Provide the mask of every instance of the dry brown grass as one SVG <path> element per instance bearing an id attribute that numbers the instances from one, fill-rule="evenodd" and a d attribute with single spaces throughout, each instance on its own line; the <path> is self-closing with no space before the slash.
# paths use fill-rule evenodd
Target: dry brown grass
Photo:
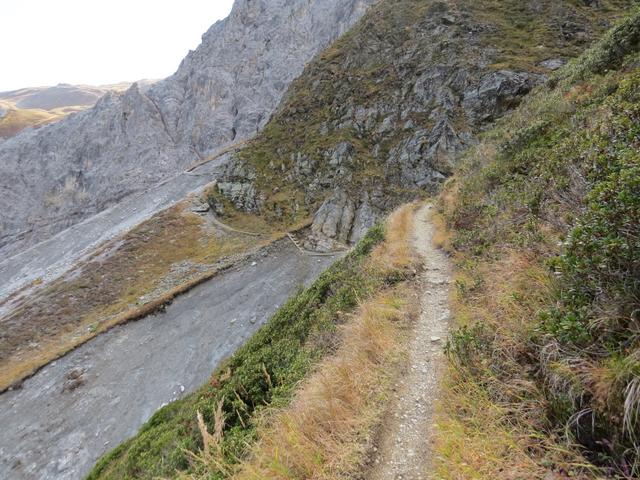
<path id="1" fill-rule="evenodd" d="M 227 261 L 272 241 L 276 237 L 253 238 L 232 234 L 224 234 L 208 227 L 200 216 L 184 211 L 184 206 L 179 205 L 158 214 L 134 229 L 123 237 L 108 244 L 68 276 L 43 287 L 25 300 L 12 314 L 0 320 L 4 332 L 0 345 L 0 391 L 34 373 L 37 369 L 113 326 L 143 317 L 158 310 L 178 295 L 213 276 Z"/>
<path id="2" fill-rule="evenodd" d="M 453 248 L 451 243 L 453 237 L 450 231 L 446 227 L 446 222 L 443 216 L 435 211 L 433 209 L 430 214 L 430 220 L 434 227 L 434 234 L 432 238 L 432 243 L 436 248 L 441 249 L 448 253 L 453 253 Z"/>
<path id="3" fill-rule="evenodd" d="M 435 462 L 436 468 L 434 478 L 441 480 L 494 480 L 498 478 L 506 480 L 545 479 L 546 470 L 531 459 L 530 453 L 532 448 L 537 448 L 537 442 L 534 434 L 524 435 L 522 431 L 504 421 L 508 411 L 489 399 L 481 388 L 454 368 L 448 368 L 443 385 L 443 394 L 439 405 L 435 444 L 436 457 Z"/>
<path id="4" fill-rule="evenodd" d="M 238 480 L 261 479 L 330 479 L 343 478 L 357 471 L 363 459 L 372 431 L 382 412 L 383 401 L 387 393 L 390 379 L 401 357 L 402 349 L 400 339 L 403 325 L 407 316 L 406 291 L 384 292 L 361 306 L 358 311 L 340 331 L 341 344 L 336 353 L 321 363 L 316 370 L 301 386 L 289 407 L 268 417 L 261 428 L 260 439 L 249 460 L 242 464 L 238 473 L 233 478 Z"/>
<path id="5" fill-rule="evenodd" d="M 539 260 L 522 252 L 508 251 L 498 262 L 473 265 L 473 273 L 463 270 L 456 271 L 456 282 L 458 286 L 451 301 L 459 324 L 479 321 L 500 332 L 502 337 L 513 339 L 514 346 L 520 344 L 520 339 L 525 337 L 531 325 L 530 319 L 544 306 L 551 291 L 551 277 L 548 268 L 540 264 Z"/>
<path id="6" fill-rule="evenodd" d="M 386 232 L 385 242 L 375 248 L 371 254 L 370 268 L 383 272 L 387 271 L 400 270 L 408 267 L 415 263 L 416 259 L 416 254 L 412 246 L 411 241 L 413 233 L 413 228 L 414 214 L 418 204 L 413 203 L 402 206 L 391 214 L 386 223 Z"/>
<path id="7" fill-rule="evenodd" d="M 452 311 L 457 327 L 483 325 L 491 336 L 491 352 L 468 359 L 463 369 L 455 362 L 450 363 L 442 391 L 437 416 L 435 478 L 445 480 L 492 480 L 496 478 L 510 480 L 567 478 L 550 470 L 545 464 L 553 465 L 555 472 L 572 472 L 573 477 L 582 479 L 593 478 L 587 462 L 581 463 L 573 448 L 560 446 L 553 438 L 543 435 L 546 401 L 536 385 L 522 373 L 522 367 L 512 360 L 527 354 L 526 342 L 533 334 L 531 321 L 547 304 L 552 288 L 551 274 L 535 251 L 503 249 L 497 260 L 477 262 L 459 252 L 455 256 L 455 288 L 451 300 Z M 503 370 L 496 373 L 490 369 L 499 364 Z M 491 397 L 489 392 L 499 392 L 499 397 Z M 450 232 L 445 232 L 441 238 L 449 239 Z M 479 385 L 477 378 L 482 378 L 486 384 Z M 447 228 L 443 221 L 438 228 Z M 458 357 L 452 354 L 451 359 L 457 361 Z M 469 374 L 470 367 L 477 375 Z"/>
<path id="8" fill-rule="evenodd" d="M 361 304 L 354 314 L 344 316 L 348 321 L 338 328 L 337 345 L 334 353 L 320 362 L 312 374 L 301 383 L 288 407 L 265 410 L 257 421 L 258 441 L 252 448 L 248 457 L 239 464 L 231 476 L 236 480 L 267 479 L 329 479 L 346 478 L 357 473 L 362 467 L 371 444 L 376 426 L 381 422 L 391 382 L 403 361 L 406 328 L 410 319 L 416 315 L 416 303 L 409 300 L 413 294 L 415 285 L 406 281 L 393 289 L 380 292 Z M 371 255 L 367 267 L 373 273 L 385 275 L 393 270 L 401 271 L 412 266 L 415 258 L 411 245 L 414 205 L 408 205 L 397 211 L 388 218 L 386 240 Z M 203 435 L 205 447 L 194 459 L 202 466 L 198 471 L 220 471 L 227 468 L 216 457 L 206 445 L 209 435 L 207 431 Z"/>
<path id="9" fill-rule="evenodd" d="M 11 108 L 0 120 L 0 138 L 9 138 L 15 136 L 23 130 L 29 127 L 39 127 L 57 121 L 69 114 L 57 111 L 50 111 L 35 109 L 15 109 Z"/>

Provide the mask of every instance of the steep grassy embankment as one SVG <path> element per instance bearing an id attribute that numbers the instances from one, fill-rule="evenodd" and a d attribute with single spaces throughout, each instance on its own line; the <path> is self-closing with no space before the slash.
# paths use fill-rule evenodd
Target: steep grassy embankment
<path id="1" fill-rule="evenodd" d="M 414 275 L 408 253 L 403 244 L 387 247 L 384 227 L 378 226 L 371 230 L 350 254 L 327 271 L 309 288 L 301 292 L 282 307 L 257 334 L 216 372 L 209 383 L 196 392 L 158 411 L 133 439 L 126 442 L 106 456 L 98 463 L 88 478 L 153 478 L 175 475 L 180 470 L 217 479 L 228 476 L 256 439 L 260 430 L 256 425 L 266 409 L 286 405 L 298 384 L 324 356 L 335 350 L 338 326 L 344 324 L 358 305 L 384 289 L 390 289 Z M 390 301 L 386 306 L 398 311 L 391 316 L 401 315 L 402 302 Z M 214 446 L 206 431 L 219 432 Z M 382 380 L 385 372 L 377 372 L 375 379 Z M 398 230 L 406 232 L 410 225 Z"/>
<path id="2" fill-rule="evenodd" d="M 438 479 L 473 478 L 636 478 L 640 473 L 640 335 L 640 11 L 633 16 L 611 32 L 592 49 L 558 73 L 495 128 L 484 135 L 481 143 L 467 154 L 463 164 L 440 197 L 442 218 L 451 231 L 439 239 L 455 256 L 457 268 L 455 313 L 458 329 L 448 344 L 452 370 L 441 412 Z"/>

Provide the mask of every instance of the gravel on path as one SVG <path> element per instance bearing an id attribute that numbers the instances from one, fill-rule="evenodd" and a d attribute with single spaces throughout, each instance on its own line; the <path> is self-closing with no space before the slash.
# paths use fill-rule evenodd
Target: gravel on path
<path id="1" fill-rule="evenodd" d="M 451 267 L 447 255 L 433 245 L 434 226 L 429 219 L 431 205 L 427 204 L 416 213 L 414 232 L 414 247 L 423 259 L 425 269 L 421 279 L 423 285 L 422 312 L 413 330 L 409 348 L 408 370 L 397 382 L 389 413 L 382 427 L 380 441 L 369 480 L 415 480 L 428 479 L 431 460 L 431 442 L 434 425 L 434 405 L 438 396 L 438 380 L 443 360 L 443 344 L 447 337 L 449 316 L 449 286 L 451 279 Z"/>

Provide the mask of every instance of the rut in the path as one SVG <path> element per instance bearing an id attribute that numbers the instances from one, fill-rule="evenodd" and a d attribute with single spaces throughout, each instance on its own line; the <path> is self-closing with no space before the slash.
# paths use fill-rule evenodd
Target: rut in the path
<path id="1" fill-rule="evenodd" d="M 434 419 L 434 407 L 438 394 L 438 374 L 443 361 L 443 342 L 447 335 L 449 314 L 448 299 L 450 279 L 450 263 L 446 255 L 434 246 L 432 240 L 434 227 L 429 219 L 430 205 L 425 205 L 416 214 L 414 232 L 414 246 L 423 259 L 425 270 L 422 276 L 423 292 L 422 299 L 422 312 L 413 332 L 409 347 L 409 359 L 406 373 L 398 378 L 395 393 L 391 403 L 392 407 L 382 430 L 379 446 L 369 480 L 416 480 L 429 478 L 431 458 L 431 443 Z"/>

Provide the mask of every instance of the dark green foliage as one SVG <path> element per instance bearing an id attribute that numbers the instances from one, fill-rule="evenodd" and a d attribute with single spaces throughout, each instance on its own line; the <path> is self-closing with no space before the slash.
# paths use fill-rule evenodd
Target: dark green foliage
<path id="1" fill-rule="evenodd" d="M 619 68 L 627 55 L 636 51 L 640 42 L 640 18 L 636 15 L 632 15 L 630 19 L 610 30 L 596 46 L 578 60 L 573 62 L 569 68 L 562 70 L 554 80 L 562 79 L 566 81 L 575 82 L 587 79 L 594 74 L 602 74 Z"/>
<path id="2" fill-rule="evenodd" d="M 458 201 L 448 220 L 456 232 L 454 247 L 480 261 L 493 261 L 512 251 L 522 252 L 548 266 L 554 277 L 551 295 L 520 341 L 524 346 L 515 357 L 495 353 L 500 348 L 502 332 L 484 326 L 469 326 L 453 334 L 449 349 L 454 359 L 475 376 L 500 379 L 500 383 L 483 382 L 496 398 L 505 398 L 499 386 L 509 381 L 513 371 L 528 372 L 528 381 L 535 381 L 547 407 L 547 429 L 557 435 L 571 434 L 570 439 L 583 445 L 585 456 L 605 468 L 603 474 L 633 477 L 640 473 L 640 422 L 640 169 L 640 11 L 612 31 L 600 43 L 557 75 L 558 80 L 540 89 L 512 115 L 486 136 L 485 144 L 493 144 L 493 153 L 484 157 L 473 151 L 459 175 Z"/>
<path id="3" fill-rule="evenodd" d="M 580 345 L 586 342 L 605 342 L 626 340 L 628 324 L 637 320 L 640 292 L 640 240 L 638 233 L 640 222 L 640 73 L 636 72 L 623 80 L 618 91 L 605 102 L 609 115 L 606 119 L 607 125 L 600 124 L 594 132 L 588 131 L 583 134 L 582 144 L 589 147 L 590 161 L 584 174 L 591 188 L 586 198 L 587 210 L 578 220 L 569 234 L 565 251 L 556 264 L 562 286 L 559 301 L 560 307 L 554 310 L 552 318 L 548 325 L 552 331 L 563 339 Z"/>

